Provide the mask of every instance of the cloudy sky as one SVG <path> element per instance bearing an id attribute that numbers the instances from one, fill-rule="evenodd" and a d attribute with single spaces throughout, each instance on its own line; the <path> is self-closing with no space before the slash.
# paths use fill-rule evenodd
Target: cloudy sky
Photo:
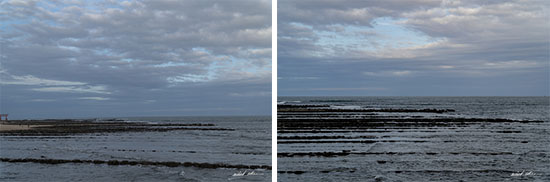
<path id="1" fill-rule="evenodd" d="M 3 0 L 0 5 L 1 36 L 0 67 L 0 112 L 10 114 L 10 118 L 48 118 L 142 116 L 223 115 L 270 115 L 271 108 L 271 0 L 240 0 L 234 1 L 216 0 L 164 0 L 120 1 L 113 0 L 95 1 L 57 0 L 46 1 L 18 0 Z"/>
<path id="2" fill-rule="evenodd" d="M 398 0 L 372 1 L 345 0 L 278 0 L 278 95 L 284 96 L 301 95 L 377 95 L 404 96 L 412 95 L 423 96 L 466 96 L 549 95 L 550 69 L 550 1 L 542 0 Z"/>

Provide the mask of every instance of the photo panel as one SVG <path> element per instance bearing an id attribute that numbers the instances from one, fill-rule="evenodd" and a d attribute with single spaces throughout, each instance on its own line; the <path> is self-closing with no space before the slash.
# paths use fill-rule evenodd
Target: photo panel
<path id="1" fill-rule="evenodd" d="M 268 0 L 142 0 L 57 1 L 7 0 L 0 2 L 1 22 L 0 87 L 0 181 L 271 181 L 272 171 L 271 95 L 272 65 L 271 54 L 272 1 Z"/>
<path id="2" fill-rule="evenodd" d="M 550 169 L 545 156 L 550 151 L 548 137 L 550 114 L 550 90 L 549 61 L 550 23 L 548 19 L 549 4 L 542 1 L 392 1 L 365 1 L 351 0 L 329 1 L 301 0 L 278 0 L 277 53 L 277 177 L 278 181 L 513 181 L 527 180 L 540 181 L 550 180 Z"/>

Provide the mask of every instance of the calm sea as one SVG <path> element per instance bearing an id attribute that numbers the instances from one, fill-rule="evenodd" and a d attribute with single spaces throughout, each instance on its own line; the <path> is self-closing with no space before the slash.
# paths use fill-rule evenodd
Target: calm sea
<path id="1" fill-rule="evenodd" d="M 219 128 L 225 128 L 236 129 L 232 131 L 186 130 L 162 132 L 127 132 L 83 134 L 57 137 L 53 136 L 33 137 L 0 136 L 0 156 L 6 158 L 37 158 L 101 160 L 162 161 L 216 163 L 254 165 L 271 165 L 271 116 L 249 116 L 237 117 L 230 117 L 151 117 L 119 118 L 130 121 L 157 123 L 193 123 L 214 124 Z M 0 162 L 0 181 L 233 181 L 271 181 L 271 170 L 254 170 L 264 175 L 235 178 L 231 175 L 240 171 L 237 169 L 207 169 L 191 167 L 127 166 L 111 166 L 104 164 L 77 164 L 71 163 L 54 165 L 31 163 L 8 163 Z"/>

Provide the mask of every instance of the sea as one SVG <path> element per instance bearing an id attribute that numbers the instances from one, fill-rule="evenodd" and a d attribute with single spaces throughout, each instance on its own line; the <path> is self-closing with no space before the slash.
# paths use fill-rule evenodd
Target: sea
<path id="1" fill-rule="evenodd" d="M 233 165 L 271 165 L 271 116 L 220 116 L 208 117 L 125 117 L 117 118 L 128 122 L 167 123 L 190 123 L 213 124 L 218 128 L 226 128 L 235 130 L 179 130 L 160 132 L 126 132 L 79 134 L 63 136 L 0 136 L 0 158 L 21 158 L 81 160 L 113 160 L 174 162 L 221 163 Z M 17 163 L 0 162 L 0 181 L 271 181 L 271 170 L 261 169 L 247 170 L 256 174 L 252 176 L 233 176 L 233 174 L 245 171 L 244 169 L 222 168 L 173 167 L 157 166 L 90 164 L 68 163 L 61 164 Z"/>
<path id="2" fill-rule="evenodd" d="M 278 105 L 319 106 L 326 109 L 336 109 L 332 112 L 278 112 L 278 181 L 550 181 L 550 97 L 343 97 L 278 97 Z M 330 121 L 334 122 L 366 119 L 377 121 L 382 121 L 388 125 L 364 128 L 347 125 L 342 127 L 315 127 L 316 123 L 302 121 Z M 418 110 L 431 109 L 444 110 L 450 112 L 348 112 L 354 109 L 359 110 Z M 413 119 L 432 120 L 442 124 L 436 125 L 418 125 Z M 490 119 L 508 119 L 519 122 L 500 122 Z M 290 124 L 302 122 L 302 125 L 283 125 L 283 120 Z M 349 110 L 339 113 L 337 109 Z M 459 120 L 462 118 L 469 118 L 472 120 Z M 287 127 L 310 125 L 306 127 Z"/>

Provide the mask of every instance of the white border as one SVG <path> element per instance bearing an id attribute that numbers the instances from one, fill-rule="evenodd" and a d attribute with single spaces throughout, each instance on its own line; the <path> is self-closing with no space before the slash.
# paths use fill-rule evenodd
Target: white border
<path id="1" fill-rule="evenodd" d="M 272 151 L 272 182 L 277 182 L 277 108 L 277 67 L 277 0 L 272 0 L 272 29 L 271 27 L 272 33 L 272 73 L 272 113 L 272 133 L 271 131 L 272 139 L 271 145 Z"/>

